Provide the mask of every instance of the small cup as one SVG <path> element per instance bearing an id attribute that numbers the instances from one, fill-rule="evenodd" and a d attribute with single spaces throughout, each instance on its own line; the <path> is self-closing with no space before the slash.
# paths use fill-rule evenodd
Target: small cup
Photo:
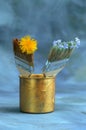
<path id="1" fill-rule="evenodd" d="M 22 76 L 20 76 L 20 110 L 21 112 L 34 113 L 46 113 L 54 111 L 55 94 L 55 77 L 49 76 L 51 77 L 47 77 L 42 74 L 32 74 L 32 75 L 28 77 Z"/>

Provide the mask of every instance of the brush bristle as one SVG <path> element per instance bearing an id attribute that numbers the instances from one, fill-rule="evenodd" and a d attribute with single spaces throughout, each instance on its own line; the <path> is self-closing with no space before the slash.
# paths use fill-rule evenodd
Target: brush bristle
<path id="1" fill-rule="evenodd" d="M 15 56 L 16 56 L 28 62 L 28 65 L 33 66 L 34 66 L 33 61 L 33 54 L 29 54 L 23 53 L 22 52 L 19 46 L 19 40 L 18 39 L 14 39 L 13 42 L 13 47 Z"/>
<path id="2" fill-rule="evenodd" d="M 63 60 L 67 58 L 71 58 L 70 57 L 75 47 L 78 47 L 80 44 L 80 39 L 77 38 L 76 37 L 74 41 L 63 42 L 60 40 L 55 41 L 53 42 L 53 46 L 50 51 L 48 58 L 48 61 L 52 62 L 55 61 Z"/>
<path id="3" fill-rule="evenodd" d="M 50 62 L 62 60 L 70 57 L 74 49 L 72 48 L 71 50 L 70 48 L 66 49 L 61 48 L 61 49 L 56 46 L 55 46 L 51 48 L 48 58 L 48 62 L 49 60 Z"/>

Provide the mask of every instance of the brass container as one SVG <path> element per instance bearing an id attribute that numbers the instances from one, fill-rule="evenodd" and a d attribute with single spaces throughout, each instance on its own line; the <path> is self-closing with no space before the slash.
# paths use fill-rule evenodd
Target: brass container
<path id="1" fill-rule="evenodd" d="M 42 74 L 32 74 L 30 77 L 20 76 L 20 111 L 30 113 L 45 113 L 54 111 L 54 107 L 55 93 L 55 77 L 44 77 L 44 75 Z"/>

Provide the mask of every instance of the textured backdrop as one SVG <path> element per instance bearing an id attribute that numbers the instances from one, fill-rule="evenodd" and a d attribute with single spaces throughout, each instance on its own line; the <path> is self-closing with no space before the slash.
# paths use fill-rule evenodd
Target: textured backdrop
<path id="1" fill-rule="evenodd" d="M 59 84 L 61 80 L 62 86 L 65 80 L 65 82 L 76 83 L 80 83 L 82 84 L 86 82 L 86 62 L 85 58 L 86 54 L 86 43 L 85 45 L 86 38 L 85 40 L 86 34 L 86 1 L 84 0 L 52 0 L 54 1 L 46 0 L 0 0 L 0 53 L 1 57 L 0 64 L 0 72 L 1 76 L 0 81 L 0 87 L 1 91 L 3 87 L 4 90 L 8 89 L 6 90 L 13 88 L 17 91 L 18 91 L 18 75 L 19 75 L 15 65 L 13 54 L 12 45 L 12 39 L 16 37 L 19 38 L 25 35 L 30 35 L 38 40 L 38 50 L 36 53 L 35 58 L 36 72 L 40 73 L 41 68 L 47 59 L 47 56 L 50 48 L 52 44 L 53 40 L 62 39 L 66 41 L 67 40 L 72 40 L 77 36 L 79 37 L 81 41 L 81 45 L 79 49 L 76 49 L 72 56 L 71 56 L 70 60 L 67 65 L 64 69 L 58 76 L 57 80 L 58 84 Z"/>

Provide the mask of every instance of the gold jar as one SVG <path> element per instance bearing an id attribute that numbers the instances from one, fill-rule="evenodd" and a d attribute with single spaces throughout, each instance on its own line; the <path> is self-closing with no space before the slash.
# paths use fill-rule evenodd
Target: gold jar
<path id="1" fill-rule="evenodd" d="M 46 77 L 42 74 L 32 74 L 30 77 L 20 76 L 20 111 L 30 113 L 45 113 L 54 111 L 55 90 L 55 77 Z"/>

